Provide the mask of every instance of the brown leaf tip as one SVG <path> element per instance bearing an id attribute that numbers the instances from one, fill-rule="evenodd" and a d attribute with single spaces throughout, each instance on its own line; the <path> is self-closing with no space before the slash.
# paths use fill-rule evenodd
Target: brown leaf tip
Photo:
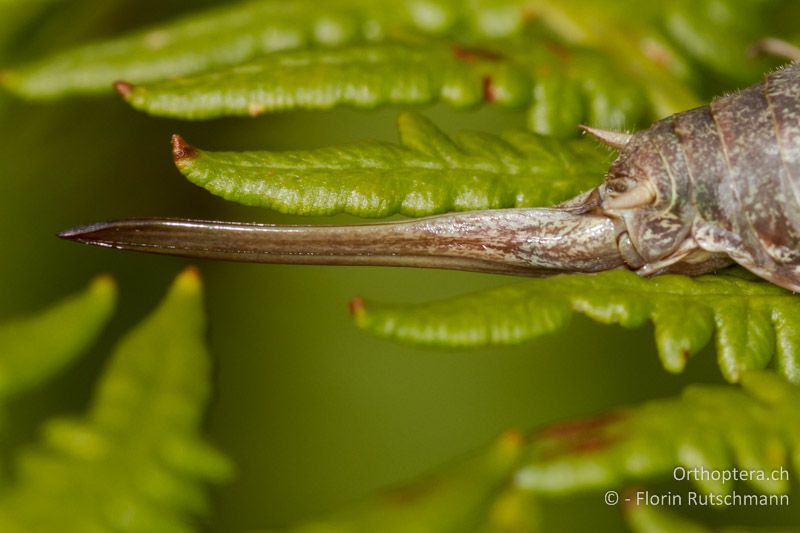
<path id="1" fill-rule="evenodd" d="M 130 97 L 133 92 L 135 87 L 133 84 L 123 81 L 116 81 L 113 85 L 114 90 L 121 96 L 126 99 Z"/>
<path id="2" fill-rule="evenodd" d="M 96 291 L 102 293 L 113 293 L 116 288 L 116 283 L 113 277 L 110 274 L 104 273 L 97 276 L 92 280 L 91 287 Z"/>
<path id="3" fill-rule="evenodd" d="M 506 450 L 513 451 L 519 449 L 524 444 L 525 438 L 524 434 L 517 428 L 511 428 L 502 433 L 498 439 L 498 443 L 500 447 Z"/>
<path id="4" fill-rule="evenodd" d="M 199 269 L 194 266 L 189 266 L 182 271 L 177 277 L 174 284 L 174 287 L 179 290 L 189 294 L 198 294 L 202 289 L 202 277 Z"/>
<path id="5" fill-rule="evenodd" d="M 350 300 L 348 305 L 350 314 L 353 316 L 358 316 L 364 313 L 366 309 L 365 300 L 361 297 L 355 297 Z"/>
<path id="6" fill-rule="evenodd" d="M 198 155 L 197 149 L 187 143 L 183 137 L 177 134 L 174 134 L 171 139 L 173 158 L 176 163 L 188 161 L 196 158 Z"/>
<path id="7" fill-rule="evenodd" d="M 198 279 L 198 280 L 202 278 L 201 272 L 199 268 L 193 265 L 190 265 L 183 270 L 180 275 L 183 277 L 190 278 Z"/>

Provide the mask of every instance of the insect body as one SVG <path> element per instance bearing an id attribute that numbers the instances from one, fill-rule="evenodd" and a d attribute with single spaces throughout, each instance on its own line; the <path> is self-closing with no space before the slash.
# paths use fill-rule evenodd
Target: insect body
<path id="1" fill-rule="evenodd" d="M 280 226 L 164 219 L 137 219 L 102 223 L 66 231 L 61 237 L 111 247 L 184 256 L 273 263 L 396 265 L 535 275 L 563 272 L 592 272 L 625 267 L 644 275 L 675 271 L 692 275 L 712 271 L 733 262 L 778 285 L 800 292 L 800 63 L 769 74 L 761 84 L 715 100 L 709 105 L 665 118 L 647 129 L 631 135 L 583 127 L 588 132 L 619 151 L 604 184 L 552 209 L 511 209 L 456 213 L 402 222 L 348 226 Z M 173 150 L 182 157 L 191 154 L 191 149 L 176 137 Z"/>
<path id="2" fill-rule="evenodd" d="M 631 137 L 621 149 L 620 157 L 612 164 L 605 185 L 599 189 L 602 210 L 623 220 L 630 246 L 621 247 L 627 263 L 645 273 L 667 270 L 704 272 L 715 268 L 726 259 L 735 261 L 760 276 L 784 287 L 800 291 L 800 65 L 796 64 L 767 76 L 763 83 L 714 101 L 710 105 L 672 116 Z"/>

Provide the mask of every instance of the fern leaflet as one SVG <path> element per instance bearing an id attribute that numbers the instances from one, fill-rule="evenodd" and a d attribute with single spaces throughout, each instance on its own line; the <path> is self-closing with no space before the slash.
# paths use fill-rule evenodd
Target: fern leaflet
<path id="1" fill-rule="evenodd" d="M 656 507 L 631 505 L 625 507 L 625 516 L 632 533 L 797 533 L 797 529 L 792 527 L 785 528 L 737 527 L 713 528 L 700 523 L 680 514 Z"/>
<path id="2" fill-rule="evenodd" d="M 30 317 L 22 318 L 0 324 L 0 401 L 40 386 L 73 361 L 95 340 L 107 322 L 115 306 L 116 292 L 114 283 L 109 277 L 101 276 L 96 279 L 83 293 L 69 298 Z"/>
<path id="3" fill-rule="evenodd" d="M 208 503 L 200 482 L 228 480 L 232 468 L 225 458 L 197 436 L 209 390 L 209 361 L 203 342 L 204 323 L 199 276 L 190 270 L 180 276 L 159 308 L 120 342 L 99 387 L 88 415 L 81 420 L 56 418 L 45 425 L 41 443 L 19 456 L 17 467 L 18 480 L 0 498 L 0 530 L 10 532 L 85 532 L 89 531 L 170 532 L 190 531 L 188 517 L 207 511 Z"/>
<path id="4" fill-rule="evenodd" d="M 446 467 L 436 474 L 368 499 L 348 509 L 289 529 L 293 533 L 347 533 L 366 532 L 405 533 L 411 531 L 422 533 L 437 533 L 475 531 L 476 524 L 485 524 L 486 531 L 498 531 L 500 527 L 507 527 L 511 531 L 519 530 L 532 531 L 527 527 L 536 523 L 527 496 L 508 486 L 508 478 L 522 451 L 522 436 L 510 431 L 484 450 L 467 459 Z"/>
<path id="5" fill-rule="evenodd" d="M 692 468 L 762 470 L 769 473 L 791 461 L 796 471 L 800 465 L 797 449 L 800 442 L 800 389 L 768 372 L 747 372 L 742 379 L 743 388 L 728 386 L 691 386 L 679 397 L 651 402 L 588 419 L 554 425 L 523 439 L 513 431 L 469 460 L 442 469 L 437 475 L 371 498 L 354 507 L 291 529 L 293 533 L 353 533 L 363 531 L 532 531 L 540 530 L 539 508 L 545 504 L 544 497 L 587 490 L 603 490 L 667 476 L 677 466 Z M 636 505 L 633 497 L 630 505 L 622 505 L 629 523 L 636 533 L 709 532 L 707 528 L 674 514 Z M 756 497 L 787 498 L 788 480 L 751 480 Z M 705 480 L 699 475 L 694 487 L 700 491 L 730 496 L 735 489 L 732 482 Z"/>
<path id="6" fill-rule="evenodd" d="M 514 344 L 566 328 L 573 313 L 581 313 L 602 323 L 636 327 L 649 320 L 654 322 L 656 342 L 663 366 L 670 372 L 682 372 L 690 358 L 708 343 L 716 330 L 716 345 L 719 365 L 725 378 L 735 383 L 746 370 L 766 368 L 772 361 L 781 375 L 794 382 L 800 382 L 800 298 L 769 283 L 737 275 L 711 275 L 692 278 L 670 274 L 646 280 L 629 271 L 610 271 L 594 275 L 575 275 L 528 281 L 449 300 L 418 305 L 386 305 L 367 303 L 360 299 L 354 301 L 355 320 L 358 327 L 378 335 L 418 344 L 454 346 L 477 346 L 491 344 Z"/>
<path id="7" fill-rule="evenodd" d="M 800 388 L 784 381 L 775 374 L 761 371 L 742 374 L 742 389 L 726 386 L 689 386 L 679 398 L 652 401 L 636 408 L 624 409 L 595 418 L 553 426 L 533 437 L 528 457 L 517 474 L 517 481 L 520 486 L 539 493 L 562 494 L 593 488 L 614 487 L 629 482 L 666 476 L 676 467 L 728 470 L 734 467 L 745 470 L 761 470 L 770 473 L 790 464 L 796 471 L 800 465 L 800 456 L 797 452 L 800 441 Z M 758 492 L 774 495 L 785 495 L 791 486 L 785 477 L 776 480 L 769 476 L 763 479 L 755 477 L 748 482 Z M 732 494 L 733 482 L 696 475 L 691 481 L 701 493 Z"/>
<path id="8" fill-rule="evenodd" d="M 497 41 L 528 34 L 534 35 L 516 55 L 536 55 L 549 46 L 559 51 L 559 59 L 548 66 L 573 63 L 568 76 L 541 82 L 531 94 L 515 82 L 548 79 L 539 72 L 502 67 L 489 94 L 511 106 L 530 99 L 536 111 L 540 98 L 555 105 L 565 95 L 570 107 L 579 107 L 581 92 L 597 100 L 608 95 L 608 112 L 625 113 L 626 122 L 592 121 L 596 125 L 607 127 L 631 126 L 638 118 L 625 107 L 628 89 L 642 87 L 657 117 L 691 107 L 699 100 L 687 86 L 703 70 L 710 66 L 728 80 L 751 81 L 765 64 L 743 64 L 744 50 L 758 38 L 769 33 L 769 18 L 780 12 L 783 0 L 745 3 L 734 0 L 670 1 L 651 2 L 646 8 L 632 0 L 600 5 L 586 0 L 555 1 L 500 0 L 478 4 L 439 0 L 393 0 L 381 3 L 364 0 L 335 0 L 322 6 L 312 1 L 253 0 L 194 14 L 121 37 L 57 53 L 3 74 L 4 85 L 28 98 L 53 98 L 72 93 L 105 91 L 117 80 L 139 83 L 164 81 L 164 86 L 156 84 L 149 99 L 140 91 L 133 104 L 157 112 L 197 118 L 214 114 L 258 112 L 287 106 L 293 100 L 310 107 L 348 102 L 374 106 L 377 96 L 324 97 L 324 87 L 336 93 L 348 88 L 347 78 L 368 56 L 387 55 L 380 44 L 338 52 L 340 61 L 353 60 L 352 68 L 323 66 L 326 51 L 306 52 L 318 60 L 308 68 L 288 68 L 277 86 L 266 86 L 256 78 L 240 74 L 259 70 L 258 63 L 219 75 L 200 76 L 194 83 L 204 98 L 181 102 L 176 86 L 163 80 L 234 66 L 266 55 L 261 70 L 287 65 L 305 57 L 284 51 L 365 43 L 386 43 L 390 49 L 410 36 L 435 35 L 461 43 L 493 46 Z M 430 88 L 427 102 L 436 96 L 462 104 L 481 100 L 473 82 L 452 77 L 456 90 L 471 89 L 463 94 Z M 305 74 L 307 83 L 321 69 L 333 80 L 316 88 L 314 99 L 302 101 L 299 85 L 286 78 Z M 382 74 L 400 78 L 415 65 L 396 59 L 383 63 Z M 530 123 L 541 133 L 562 133 L 566 130 L 542 122 L 542 112 L 535 111 Z M 385 102 L 425 101 L 425 94 L 382 95 Z M 454 64 L 451 58 L 434 58 L 441 53 L 431 50 L 432 61 L 415 67 L 432 69 Z M 606 87 L 610 77 L 618 87 L 631 79 L 621 99 Z M 573 61 L 586 48 L 597 52 L 592 60 Z M 226 82 L 225 76 L 237 76 L 238 88 Z"/>
<path id="9" fill-rule="evenodd" d="M 461 109 L 489 103 L 512 109 L 528 107 L 530 127 L 540 133 L 574 136 L 576 123 L 584 122 L 617 130 L 654 116 L 643 103 L 648 99 L 638 87 L 638 81 L 620 70 L 603 55 L 580 49 L 564 49 L 540 36 L 528 36 L 509 42 L 494 42 L 479 48 L 425 41 L 413 44 L 377 43 L 330 49 L 285 51 L 227 69 L 142 85 L 117 84 L 118 90 L 133 107 L 157 115 L 189 119 L 205 119 L 228 115 L 253 115 L 293 109 L 326 109 L 341 105 L 371 109 L 383 105 L 421 105 L 440 101 Z M 698 104 L 698 100 L 688 99 L 673 106 Z"/>
<path id="10" fill-rule="evenodd" d="M 208 152 L 195 149 L 176 137 L 173 142 L 173 150 L 178 168 L 190 181 L 226 199 L 294 214 L 315 215 L 346 213 L 364 217 L 384 217 L 399 213 L 411 216 L 422 216 L 451 211 L 551 205 L 567 199 L 595 185 L 602 175 L 606 155 L 587 143 L 559 141 L 522 131 L 511 131 L 499 137 L 480 133 L 464 132 L 451 139 L 421 115 L 402 114 L 399 119 L 400 145 L 370 142 L 306 151 L 276 152 Z"/>

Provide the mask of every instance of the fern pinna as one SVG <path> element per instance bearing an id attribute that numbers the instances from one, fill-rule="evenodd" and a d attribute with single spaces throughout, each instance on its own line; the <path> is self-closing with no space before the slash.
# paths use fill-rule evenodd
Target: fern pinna
<path id="1" fill-rule="evenodd" d="M 120 342 L 99 385 L 88 414 L 80 419 L 54 418 L 43 424 L 41 442 L 15 454 L 13 461 L 15 475 L 0 496 L 0 529 L 10 532 L 155 531 L 190 531 L 190 519 L 208 511 L 209 505 L 203 482 L 228 480 L 233 472 L 229 460 L 197 436 L 208 394 L 209 359 L 203 341 L 204 323 L 201 282 L 195 269 L 181 274 L 158 309 Z M 7 391 L 19 394 L 49 378 L 87 348 L 113 308 L 114 290 L 109 278 L 100 278 L 83 294 L 26 321 L 6 324 L 0 332 L 0 345 Z"/>

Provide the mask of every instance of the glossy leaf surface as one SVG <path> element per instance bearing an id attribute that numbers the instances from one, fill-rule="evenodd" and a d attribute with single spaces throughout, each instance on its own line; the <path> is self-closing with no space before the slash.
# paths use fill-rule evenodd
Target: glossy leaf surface
<path id="1" fill-rule="evenodd" d="M 319 3 L 301 0 L 293 2 L 267 1 L 247 1 L 231 6 L 225 6 L 186 16 L 166 23 L 102 42 L 89 44 L 54 54 L 39 61 L 12 71 L 6 75 L 5 84 L 14 91 L 27 97 L 41 99 L 60 97 L 65 94 L 109 92 L 113 82 L 124 79 L 139 82 L 162 79 L 242 62 L 260 54 L 315 44 L 340 44 L 364 35 L 366 21 L 355 9 L 359 4 L 369 6 L 370 2 L 340 1 L 326 13 L 310 17 Z"/>
<path id="2" fill-rule="evenodd" d="M 208 152 L 195 149 L 176 137 L 173 148 L 177 166 L 190 181 L 226 199 L 288 213 L 311 215 L 346 213 L 364 217 L 384 217 L 399 213 L 410 216 L 421 216 L 452 211 L 554 205 L 600 183 L 609 153 L 585 141 L 563 142 L 522 131 L 511 131 L 501 136 L 464 132 L 451 139 L 424 117 L 404 113 L 399 119 L 400 144 L 369 142 L 305 151 L 271 152 Z"/>
<path id="3" fill-rule="evenodd" d="M 637 327 L 650 320 L 654 323 L 656 342 L 663 366 L 670 372 L 681 372 L 691 357 L 715 338 L 719 366 L 728 381 L 737 382 L 744 371 L 764 368 L 772 363 L 783 376 L 794 382 L 800 381 L 800 297 L 768 283 L 746 276 L 720 275 L 692 278 L 667 274 L 646 280 L 629 271 L 611 271 L 595 275 L 575 275 L 533 280 L 443 301 L 419 305 L 388 305 L 359 302 L 355 307 L 356 325 L 377 335 L 419 344 L 453 346 L 478 346 L 492 344 L 513 344 L 565 329 L 574 313 L 581 313 L 601 323 Z"/>
<path id="4" fill-rule="evenodd" d="M 133 107 L 155 115 L 192 119 L 205 119 L 229 115 L 255 115 L 295 109 L 326 109 L 342 105 L 370 109 L 385 105 L 418 105 L 443 102 L 459 109 L 489 103 L 512 109 L 528 108 L 530 127 L 540 133 L 574 135 L 576 123 L 583 122 L 611 129 L 622 129 L 656 114 L 646 105 L 647 96 L 638 86 L 638 80 L 617 67 L 604 55 L 581 49 L 563 49 L 537 35 L 508 42 L 493 42 L 481 48 L 437 42 L 366 44 L 339 48 L 286 51 L 230 68 L 142 85 L 118 85 L 118 90 Z M 698 101 L 688 98 L 673 104 L 672 109 L 695 105 Z"/>
<path id="5" fill-rule="evenodd" d="M 786 475 L 771 478 L 773 472 L 782 468 L 798 470 L 800 459 L 797 452 L 800 441 L 800 389 L 772 373 L 751 371 L 743 376 L 741 389 L 728 386 L 689 386 L 679 398 L 651 401 L 640 406 L 584 420 L 556 425 L 533 437 L 526 464 L 517 474 L 517 485 L 539 493 L 563 494 L 588 489 L 607 489 L 634 481 L 671 477 L 676 466 L 690 469 L 703 467 L 708 470 L 763 470 L 765 474 L 747 481 L 751 489 L 766 495 L 786 495 L 792 485 Z M 742 484 L 705 475 L 682 481 L 702 493 L 731 494 L 734 489 L 744 493 Z"/>

